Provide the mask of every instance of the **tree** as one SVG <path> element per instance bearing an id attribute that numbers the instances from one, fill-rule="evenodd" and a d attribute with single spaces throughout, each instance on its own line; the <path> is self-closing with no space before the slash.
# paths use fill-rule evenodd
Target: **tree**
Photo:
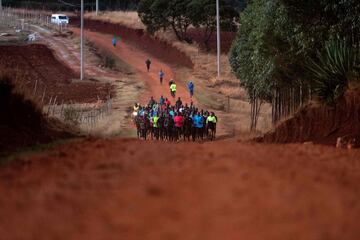
<path id="1" fill-rule="evenodd" d="M 173 30 L 179 40 L 184 41 L 184 40 L 190 42 L 190 40 L 187 35 L 187 31 L 192 22 L 186 13 L 187 6 L 191 0 L 141 0 L 138 7 L 138 13 L 140 18 L 147 28 L 148 32 L 153 33 L 161 29 L 167 29 L 169 26 Z"/>
<path id="2" fill-rule="evenodd" d="M 216 1 L 212 0 L 192 0 L 187 7 L 187 13 L 191 21 L 192 25 L 196 27 L 201 30 L 203 36 L 202 37 L 204 45 L 209 49 L 209 41 L 211 37 L 216 29 Z M 239 14 L 238 13 L 233 6 L 229 5 L 223 0 L 220 3 L 220 13 L 221 17 L 220 19 L 221 29 L 225 31 L 236 31 L 237 27 L 237 23 L 239 18 Z"/>
<path id="3" fill-rule="evenodd" d="M 256 116 L 258 108 L 258 101 L 267 101 L 272 103 L 273 107 L 273 122 L 277 121 L 281 118 L 294 111 L 298 105 L 302 104 L 304 96 L 301 92 L 304 84 L 301 79 L 304 74 L 303 66 L 300 64 L 303 60 L 299 53 L 299 49 L 293 38 L 294 25 L 289 19 L 286 10 L 282 4 L 277 0 L 270 1 L 266 0 L 253 0 L 241 15 L 238 36 L 234 43 L 230 52 L 230 63 L 234 72 L 241 81 L 241 85 L 246 89 L 250 98 L 252 105 L 255 105 L 254 112 L 255 117 L 252 117 L 256 127 Z"/>
<path id="4" fill-rule="evenodd" d="M 216 29 L 216 1 L 212 0 L 141 0 L 138 7 L 138 12 L 142 22 L 146 25 L 148 32 L 153 33 L 159 30 L 164 29 L 171 28 L 174 32 L 179 40 L 191 43 L 192 39 L 188 35 L 188 30 L 191 25 L 199 29 L 203 34 L 203 41 L 207 47 L 209 40 Z M 237 27 L 237 22 L 239 15 L 233 6 L 226 4 L 225 0 L 221 0 L 221 26 L 223 30 L 232 31 L 236 31 Z"/>
<path id="5" fill-rule="evenodd" d="M 360 2 L 356 0 L 349 0 L 337 1 L 321 0 L 317 1 L 309 0 L 300 1 L 296 0 L 252 0 L 240 17 L 240 26 L 237 39 L 235 41 L 231 50 L 230 59 L 231 66 L 252 99 L 257 96 L 265 100 L 271 101 L 273 105 L 273 116 L 276 121 L 291 113 L 306 100 L 311 98 L 315 85 L 319 89 L 320 84 L 314 84 L 314 81 L 320 82 L 314 78 L 314 72 L 306 71 L 310 60 L 317 56 L 317 52 L 323 52 L 330 40 L 343 39 L 348 39 L 352 48 L 358 53 L 360 49 Z M 332 76 L 332 84 L 322 78 L 323 88 L 335 96 L 344 91 L 343 84 L 337 84 L 336 78 Z M 318 96 L 321 91 L 315 91 Z"/>
<path id="6" fill-rule="evenodd" d="M 74 10 L 74 7 L 78 7 L 80 3 L 78 0 L 67 0 L 63 1 L 55 0 L 34 0 L 30 1 L 20 0 L 3 0 L 3 4 L 6 6 L 15 7 L 24 7 L 36 9 L 40 9 L 63 10 L 67 10 L 71 11 Z M 136 10 L 139 0 L 99 0 L 100 9 L 113 10 Z M 85 0 L 84 3 L 86 10 L 95 10 L 95 0 Z"/>
<path id="7" fill-rule="evenodd" d="M 310 60 L 308 67 L 308 69 L 314 81 L 313 80 L 314 89 L 322 102 L 329 105 L 333 104 L 338 98 L 342 97 L 350 81 L 356 75 L 358 70 L 356 67 L 358 61 L 358 57 L 350 43 L 342 40 L 332 40 L 326 44 L 324 52 L 318 55 L 314 60 Z"/>

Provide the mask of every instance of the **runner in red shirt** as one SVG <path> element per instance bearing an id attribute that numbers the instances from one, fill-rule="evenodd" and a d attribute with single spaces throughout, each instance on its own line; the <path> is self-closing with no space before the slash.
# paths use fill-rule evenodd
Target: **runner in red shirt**
<path id="1" fill-rule="evenodd" d="M 184 120 L 182 115 L 179 112 L 177 115 L 176 113 L 174 119 L 176 130 L 176 137 L 177 141 L 179 141 L 182 133 L 183 123 Z"/>
<path id="2" fill-rule="evenodd" d="M 165 105 L 167 106 L 171 106 L 171 103 L 169 99 L 167 98 L 165 98 Z"/>

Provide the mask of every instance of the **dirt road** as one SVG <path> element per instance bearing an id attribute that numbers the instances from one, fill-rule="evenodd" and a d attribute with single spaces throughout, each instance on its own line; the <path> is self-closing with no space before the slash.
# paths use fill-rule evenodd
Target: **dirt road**
<path id="1" fill-rule="evenodd" d="M 24 158 L 14 165 L 0 169 L 0 235 L 3 240 L 95 239 L 157 240 L 166 239 L 212 239 L 283 240 L 293 239 L 320 240 L 359 239 L 360 231 L 358 221 L 360 217 L 360 151 L 350 151 L 311 145 L 263 145 L 238 143 L 233 141 L 199 144 L 172 144 L 151 142 L 144 144 L 136 140 L 115 139 L 111 140 L 90 140 L 61 147 L 53 151 L 36 157 Z"/>
<path id="2" fill-rule="evenodd" d="M 174 72 L 169 65 L 158 59 L 153 57 L 138 49 L 120 40 L 115 48 L 112 45 L 112 36 L 96 32 L 85 31 L 86 39 L 94 43 L 101 48 L 109 52 L 123 61 L 135 69 L 146 85 L 146 90 L 140 99 L 141 103 L 146 104 L 152 95 L 157 101 L 161 94 L 162 95 L 169 98 L 174 104 L 176 100 L 171 98 L 168 84 L 170 79 L 174 79 L 177 84 L 176 98 L 180 96 L 184 103 L 190 103 L 191 100 L 188 92 L 185 86 L 178 81 Z M 160 86 L 159 75 L 160 68 L 165 72 L 165 78 L 163 84 Z M 145 62 L 147 58 L 150 58 L 152 62 L 150 72 L 147 72 Z M 79 28 L 70 28 L 75 34 L 79 35 Z M 193 101 L 196 105 L 196 100 L 194 97 Z"/>

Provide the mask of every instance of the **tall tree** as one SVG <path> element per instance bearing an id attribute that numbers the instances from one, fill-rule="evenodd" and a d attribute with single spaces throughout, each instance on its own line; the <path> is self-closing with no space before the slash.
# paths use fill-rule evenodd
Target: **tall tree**
<path id="1" fill-rule="evenodd" d="M 216 1 L 210 0 L 192 0 L 187 7 L 187 13 L 191 19 L 192 25 L 200 29 L 202 33 L 203 37 L 202 37 L 204 45 L 208 48 L 210 39 L 216 29 Z M 220 13 L 221 17 L 220 19 L 221 29 L 225 31 L 236 31 L 237 27 L 237 23 L 239 18 L 239 14 L 234 7 L 228 4 L 224 0 L 220 0 Z"/>

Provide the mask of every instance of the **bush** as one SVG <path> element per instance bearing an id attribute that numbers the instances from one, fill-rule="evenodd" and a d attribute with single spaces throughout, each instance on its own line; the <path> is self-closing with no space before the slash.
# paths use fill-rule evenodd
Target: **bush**
<path id="1" fill-rule="evenodd" d="M 113 58 L 109 56 L 105 56 L 104 59 L 104 67 L 111 69 L 114 69 L 116 67 L 116 63 L 114 59 Z"/>
<path id="2" fill-rule="evenodd" d="M 308 67 L 309 73 L 313 80 L 313 85 L 315 93 L 316 93 L 321 101 L 326 104 L 333 104 L 338 98 L 342 97 L 350 81 L 354 76 L 357 56 L 356 56 L 354 48 L 347 41 L 339 40 L 332 40 L 326 44 L 325 50 L 321 55 L 319 52 L 318 56 L 310 61 Z"/>

